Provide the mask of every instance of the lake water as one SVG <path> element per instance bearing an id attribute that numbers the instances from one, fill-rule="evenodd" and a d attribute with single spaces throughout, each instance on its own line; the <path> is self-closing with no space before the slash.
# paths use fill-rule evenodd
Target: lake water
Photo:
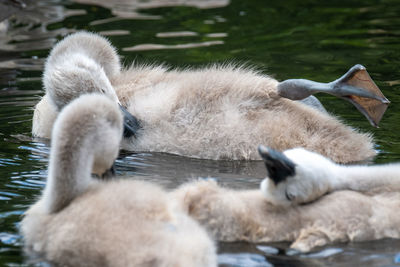
<path id="1" fill-rule="evenodd" d="M 334 80 L 346 72 L 348 68 L 358 63 L 363 64 L 391 103 L 378 129 L 373 128 L 349 103 L 324 95 L 319 96 L 327 109 L 342 118 L 343 122 L 374 134 L 379 155 L 374 162 L 380 163 L 400 161 L 400 31 L 400 2 L 392 0 L 337 1 L 289 0 L 285 1 L 239 0 L 127 0 L 106 1 L 85 0 L 67 1 L 33 0 L 27 3 L 26 8 L 0 23 L 0 250 L 0 266 L 19 266 L 25 264 L 21 250 L 22 242 L 17 230 L 23 211 L 38 197 L 45 183 L 50 144 L 44 140 L 34 140 L 30 135 L 33 107 L 43 94 L 41 77 L 44 61 L 51 47 L 66 34 L 84 29 L 107 35 L 123 57 L 124 64 L 128 65 L 134 62 L 165 62 L 172 66 L 203 66 L 212 62 L 236 62 L 249 63 L 280 80 L 291 78 L 306 78 L 324 82 Z M 331 245 L 307 254 L 298 254 L 288 249 L 288 243 L 269 244 L 219 243 L 219 261 L 222 266 L 387 266 L 400 265 L 400 240 L 389 240 Z M 227 186 L 235 188 L 257 188 L 261 178 L 266 174 L 261 162 L 239 162 L 199 160 L 165 154 L 137 153 L 123 153 L 117 162 L 118 174 L 122 176 L 133 176 L 158 183 L 170 188 L 196 177 L 214 177 Z M 5 12 L 5 5 L 0 4 L 0 15 Z"/>

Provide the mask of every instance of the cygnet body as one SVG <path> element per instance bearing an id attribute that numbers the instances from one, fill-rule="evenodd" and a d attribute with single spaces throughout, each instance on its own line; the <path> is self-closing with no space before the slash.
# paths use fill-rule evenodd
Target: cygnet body
<path id="1" fill-rule="evenodd" d="M 100 175 L 110 168 L 118 154 L 119 146 L 122 135 L 122 117 L 116 103 L 101 95 L 90 95 L 80 97 L 64 108 L 58 117 L 53 127 L 48 180 L 42 196 L 26 213 L 21 225 L 21 230 L 25 244 L 25 251 L 29 255 L 58 266 L 216 266 L 216 255 L 214 243 L 203 228 L 179 209 L 175 202 L 169 198 L 168 194 L 158 186 L 139 181 L 127 180 L 100 180 L 91 177 L 91 171 Z"/>
<path id="2" fill-rule="evenodd" d="M 363 241 L 387 238 L 400 238 L 400 215 L 398 211 L 400 204 L 400 164 L 392 164 L 372 166 L 341 166 L 318 154 L 302 149 L 291 149 L 278 156 L 264 150 L 259 151 L 269 169 L 267 178 L 261 183 L 261 190 L 234 190 L 218 186 L 215 181 L 199 181 L 183 185 L 174 192 L 174 196 L 186 211 L 210 232 L 216 240 L 230 242 L 234 241 L 261 242 L 275 242 L 286 241 L 291 242 L 291 247 L 303 252 L 307 252 L 315 248 L 336 242 Z M 285 168 L 294 168 L 294 172 L 286 172 Z M 280 176 L 281 180 L 275 179 L 282 173 L 286 173 Z M 288 167 L 287 160 L 293 163 Z"/>
<path id="3" fill-rule="evenodd" d="M 140 123 L 136 135 L 123 141 L 122 148 L 133 151 L 164 152 L 198 158 L 214 159 L 253 160 L 258 159 L 256 147 L 260 144 L 265 144 L 280 151 L 295 147 L 303 147 L 326 156 L 337 162 L 346 163 L 371 159 L 375 154 L 371 136 L 345 125 L 335 117 L 327 113 L 314 103 L 294 101 L 281 97 L 277 92 L 278 81 L 252 69 L 231 64 L 215 65 L 201 69 L 172 70 L 162 65 L 134 65 L 125 69 L 121 68 L 115 49 L 105 38 L 92 33 L 80 32 L 67 37 L 54 47 L 47 60 L 43 79 L 46 95 L 36 107 L 33 123 L 33 136 L 47 137 L 53 120 L 57 116 L 52 112 L 41 112 L 41 110 L 59 110 L 72 99 L 88 91 L 102 92 L 115 101 L 119 101 Z M 53 108 L 45 107 L 53 104 Z"/>

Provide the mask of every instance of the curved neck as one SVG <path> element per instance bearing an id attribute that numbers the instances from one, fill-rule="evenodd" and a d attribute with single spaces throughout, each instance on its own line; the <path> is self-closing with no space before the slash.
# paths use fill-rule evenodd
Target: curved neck
<path id="1" fill-rule="evenodd" d="M 86 142 L 74 142 L 74 143 L 55 140 L 52 143 L 48 173 L 48 178 L 42 199 L 44 202 L 45 208 L 48 213 L 57 212 L 65 207 L 76 197 L 85 191 L 88 187 L 92 180 L 91 175 L 94 157 L 92 153 L 85 153 L 92 150 L 87 148 Z"/>
<path id="2" fill-rule="evenodd" d="M 84 94 L 95 93 L 103 94 L 109 97 L 112 101 L 118 102 L 118 97 L 105 72 L 103 66 L 85 54 L 78 50 L 69 54 L 56 57 L 57 58 L 47 61 L 43 77 L 43 82 L 46 92 L 59 111 L 62 109 L 73 100 Z"/>
<path id="3" fill-rule="evenodd" d="M 342 166 L 340 169 L 340 174 L 339 178 L 334 185 L 335 190 L 345 189 L 349 189 L 357 191 L 366 192 L 376 192 L 383 188 L 390 188 L 391 191 L 397 190 L 400 186 L 400 164 L 384 164 L 386 165 L 364 166 Z"/>

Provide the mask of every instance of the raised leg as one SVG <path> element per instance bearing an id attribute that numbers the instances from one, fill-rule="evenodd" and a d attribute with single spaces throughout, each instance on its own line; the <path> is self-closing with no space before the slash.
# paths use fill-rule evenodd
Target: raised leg
<path id="1" fill-rule="evenodd" d="M 280 96 L 294 100 L 301 100 L 315 93 L 322 92 L 337 96 L 351 102 L 368 120 L 376 128 L 390 102 L 382 93 L 369 75 L 364 66 L 358 64 L 354 66 L 344 75 L 340 78 L 330 83 L 320 83 L 304 79 L 290 79 L 279 83 L 278 88 L 278 92 Z"/>

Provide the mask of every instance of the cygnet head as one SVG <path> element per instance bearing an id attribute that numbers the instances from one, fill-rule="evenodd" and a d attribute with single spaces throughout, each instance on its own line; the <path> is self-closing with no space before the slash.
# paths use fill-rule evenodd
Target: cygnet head
<path id="1" fill-rule="evenodd" d="M 299 176 L 303 176 L 320 174 L 325 175 L 328 171 L 336 166 L 334 162 L 327 158 L 317 153 L 301 148 L 295 148 L 280 152 L 264 146 L 259 146 L 258 150 L 266 166 L 269 178 L 276 184 L 283 182 L 293 177 Z"/>
<path id="2" fill-rule="evenodd" d="M 68 36 L 58 43 L 51 51 L 46 63 L 43 79 L 44 86 L 51 99 L 59 110 L 74 99 L 85 93 L 103 93 L 111 99 L 117 102 L 119 101 L 110 81 L 114 79 L 120 72 L 120 61 L 115 49 L 104 37 L 92 33 L 84 32 L 79 32 Z"/>
<path id="3" fill-rule="evenodd" d="M 267 170 L 267 177 L 261 182 L 261 191 L 273 202 L 279 202 L 279 204 L 298 198 L 297 201 L 304 201 L 305 197 L 300 195 L 299 189 L 304 193 L 307 191 L 312 190 L 314 186 L 321 186 L 317 181 L 322 181 L 326 178 L 334 175 L 338 167 L 333 161 L 317 153 L 306 150 L 302 148 L 297 148 L 291 149 L 281 152 L 275 150 L 264 146 L 259 146 L 258 151 L 264 162 Z M 297 192 L 293 192 L 295 187 Z"/>

